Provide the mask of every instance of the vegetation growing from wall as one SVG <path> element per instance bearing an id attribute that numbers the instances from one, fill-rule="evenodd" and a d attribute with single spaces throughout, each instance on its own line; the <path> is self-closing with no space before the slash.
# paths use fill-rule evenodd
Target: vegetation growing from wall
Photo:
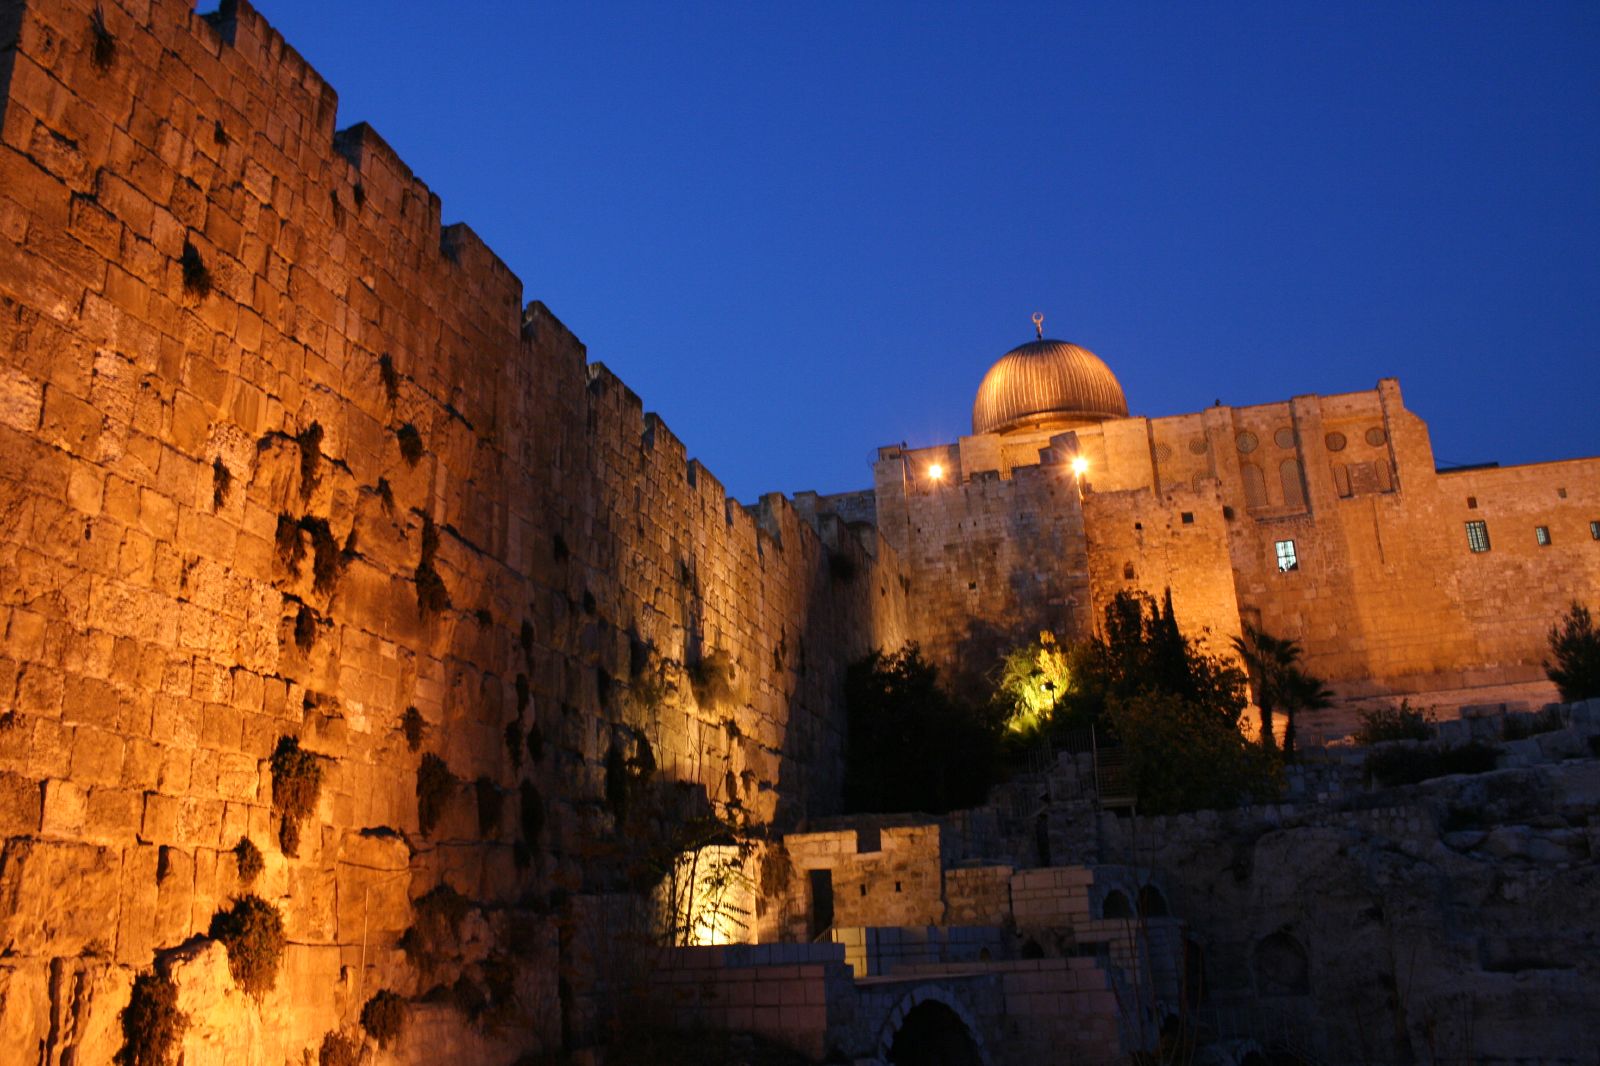
<path id="1" fill-rule="evenodd" d="M 441 757 L 431 752 L 424 755 L 417 773 L 416 790 L 418 805 L 419 829 L 424 836 L 431 834 L 440 820 L 457 785 L 457 780 Z"/>
<path id="2" fill-rule="evenodd" d="M 273 804 L 281 817 L 280 844 L 285 855 L 298 856 L 301 824 L 314 810 L 320 794 L 321 768 L 314 754 L 300 748 L 297 738 L 288 735 L 280 737 L 270 762 Z"/>
<path id="3" fill-rule="evenodd" d="M 1600 630 L 1596 629 L 1589 609 L 1575 600 L 1565 615 L 1550 630 L 1548 636 L 1552 660 L 1545 663 L 1546 673 L 1557 686 L 1563 701 L 1572 702 L 1600 697 Z"/>
<path id="4" fill-rule="evenodd" d="M 247 837 L 241 837 L 233 850 L 235 856 L 240 882 L 247 887 L 263 872 L 264 862 L 261 850 Z"/>
<path id="5" fill-rule="evenodd" d="M 329 1032 L 324 1037 L 319 1049 L 318 1058 L 318 1066 L 359 1066 L 361 1045 L 355 1038 L 339 1032 Z"/>
<path id="6" fill-rule="evenodd" d="M 400 939 L 399 945 L 413 966 L 424 976 L 432 975 L 453 955 L 459 942 L 460 925 L 472 908 L 471 902 L 446 883 L 441 883 L 412 902 L 413 922 Z"/>
<path id="7" fill-rule="evenodd" d="M 419 751 L 425 734 L 425 722 L 419 710 L 414 706 L 408 706 L 401 719 L 401 730 L 410 751 L 415 752 Z"/>
<path id="8" fill-rule="evenodd" d="M 188 1023 L 186 1015 L 177 1008 L 177 987 L 170 978 L 151 972 L 144 972 L 135 977 L 129 1002 L 120 1015 L 124 1043 L 113 1059 L 118 1066 L 170 1066 Z"/>
<path id="9" fill-rule="evenodd" d="M 378 1041 L 380 1048 L 386 1048 L 398 1042 L 403 1034 L 408 1014 L 408 1003 L 395 992 L 385 989 L 372 996 L 362 1008 L 360 1019 L 363 1028 Z"/>
<path id="10" fill-rule="evenodd" d="M 926 661 L 914 643 L 890 655 L 877 650 L 847 668 L 845 682 L 847 726 L 844 801 L 847 812 L 943 812 L 982 803 L 997 774 L 1003 715 L 988 707 L 977 708 L 952 698 L 939 687 L 937 669 Z"/>
<path id="11" fill-rule="evenodd" d="M 274 985 L 286 944 L 282 918 L 277 908 L 253 893 L 234 900 L 233 906 L 214 915 L 208 934 L 222 943 L 227 952 L 230 972 L 241 989 L 259 1001 Z"/>

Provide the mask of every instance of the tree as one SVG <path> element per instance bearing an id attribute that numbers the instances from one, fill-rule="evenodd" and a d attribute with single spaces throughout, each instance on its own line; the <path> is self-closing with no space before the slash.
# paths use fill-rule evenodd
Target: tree
<path id="1" fill-rule="evenodd" d="M 1124 747 L 1140 810 L 1156 813 L 1234 806 L 1242 801 L 1275 795 L 1282 785 L 1276 759 L 1249 741 L 1239 726 L 1245 706 L 1245 675 L 1232 663 L 1204 653 L 1180 631 L 1168 591 L 1159 603 L 1150 597 L 1122 591 L 1106 608 L 1104 629 L 1096 639 L 1068 657 L 1073 685 L 1059 704 L 1054 723 L 1094 724 Z"/>
<path id="2" fill-rule="evenodd" d="M 998 714 L 957 701 L 939 688 L 936 668 L 924 660 L 913 642 L 892 655 L 877 651 L 847 668 L 845 683 L 847 730 L 844 800 L 847 811 L 872 813 L 918 811 L 937 813 L 982 803 L 996 775 L 1002 720 Z"/>
<path id="3" fill-rule="evenodd" d="M 1600 630 L 1596 630 L 1589 609 L 1575 601 L 1559 622 L 1551 627 L 1548 637 L 1554 664 L 1547 660 L 1544 665 L 1548 676 L 1556 684 L 1564 703 L 1600 697 Z"/>
<path id="4" fill-rule="evenodd" d="M 1294 639 L 1276 637 L 1247 622 L 1241 636 L 1233 639 L 1233 647 L 1244 663 L 1262 716 L 1261 743 L 1265 749 L 1275 748 L 1273 724 L 1274 711 L 1281 708 L 1285 713 L 1284 758 L 1293 761 L 1295 747 L 1295 714 L 1300 711 L 1326 708 L 1331 705 L 1333 694 L 1322 680 L 1304 670 L 1300 663 L 1303 650 Z"/>
<path id="5" fill-rule="evenodd" d="M 1050 632 L 1042 631 L 1036 641 L 1013 650 L 1003 661 L 996 694 L 1007 733 L 1028 740 L 1035 738 L 1049 723 L 1058 702 L 1072 687 L 1072 672 L 1067 652 Z"/>

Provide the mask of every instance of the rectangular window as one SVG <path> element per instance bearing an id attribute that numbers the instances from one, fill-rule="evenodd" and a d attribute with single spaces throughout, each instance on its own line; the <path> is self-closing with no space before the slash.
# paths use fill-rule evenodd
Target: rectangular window
<path id="1" fill-rule="evenodd" d="M 1298 562 L 1295 544 L 1294 540 L 1279 540 L 1275 545 L 1277 564 L 1279 572 L 1293 571 L 1298 569 Z"/>
<path id="2" fill-rule="evenodd" d="M 1547 526 L 1536 526 L 1535 531 L 1536 541 L 1539 546 L 1550 546 L 1551 540 L 1549 530 Z"/>
<path id="3" fill-rule="evenodd" d="M 1476 553 L 1486 552 L 1490 550 L 1490 542 L 1485 521 L 1476 520 L 1466 522 L 1466 530 L 1469 549 Z"/>
<path id="4" fill-rule="evenodd" d="M 1590 521 L 1589 526 L 1592 539 L 1600 540 L 1600 521 Z"/>
<path id="5" fill-rule="evenodd" d="M 1180 517 L 1182 524 L 1193 524 L 1194 520 L 1194 516 L 1192 512 L 1182 512 Z"/>
<path id="6" fill-rule="evenodd" d="M 1476 496 L 1468 496 L 1466 499 L 1466 504 L 1469 509 L 1476 509 L 1478 506 L 1478 502 Z"/>

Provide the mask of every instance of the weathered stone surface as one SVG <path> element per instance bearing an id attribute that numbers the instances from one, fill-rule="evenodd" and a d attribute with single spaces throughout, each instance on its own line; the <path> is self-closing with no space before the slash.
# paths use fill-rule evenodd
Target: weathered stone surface
<path id="1" fill-rule="evenodd" d="M 107 917 L 117 913 L 120 858 L 115 849 L 75 843 L 12 837 L 0 851 L 0 952 L 26 956 L 81 954 L 90 944 L 108 946 L 116 930 Z"/>

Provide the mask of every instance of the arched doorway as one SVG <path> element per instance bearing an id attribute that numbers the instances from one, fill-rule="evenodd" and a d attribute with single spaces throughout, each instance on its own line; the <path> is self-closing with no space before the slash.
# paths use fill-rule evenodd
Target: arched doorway
<path id="1" fill-rule="evenodd" d="M 934 999 L 927 999 L 912 1008 L 905 1016 L 890 1046 L 888 1061 L 896 1066 L 984 1066 L 984 1061 L 976 1041 L 962 1018 L 946 1004 Z"/>

